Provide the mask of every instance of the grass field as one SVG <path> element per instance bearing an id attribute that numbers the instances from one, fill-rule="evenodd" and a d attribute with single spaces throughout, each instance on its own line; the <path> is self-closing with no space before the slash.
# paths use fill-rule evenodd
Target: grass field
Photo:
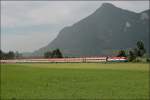
<path id="1" fill-rule="evenodd" d="M 69 99 L 73 100 L 74 99 L 85 99 L 83 100 L 104 99 L 109 100 L 115 99 L 119 100 L 124 99 L 131 100 L 136 99 L 140 100 L 144 99 L 148 100 L 150 99 L 149 94 L 149 64 L 131 63 L 115 63 L 111 64 L 99 63 L 73 63 L 63 64 L 59 63 L 57 64 L 5 64 L 1 65 L 1 99 L 8 99 L 17 100 L 23 99 L 27 100 L 32 99 L 38 100 L 37 99 L 64 99 L 64 100 Z"/>

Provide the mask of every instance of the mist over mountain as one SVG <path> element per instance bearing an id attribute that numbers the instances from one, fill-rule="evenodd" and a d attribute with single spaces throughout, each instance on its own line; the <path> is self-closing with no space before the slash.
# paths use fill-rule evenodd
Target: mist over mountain
<path id="1" fill-rule="evenodd" d="M 33 53 L 33 55 L 43 55 L 45 51 L 53 50 L 57 48 L 59 48 L 65 56 L 96 56 L 111 55 L 115 55 L 115 50 L 126 49 L 132 48 L 135 47 L 137 41 L 139 40 L 143 40 L 148 52 L 149 44 L 149 19 L 150 10 L 147 10 L 140 13 L 137 13 L 122 9 L 108 3 L 105 3 L 92 14 L 76 23 L 75 23 L 71 26 L 66 27 L 61 30 L 56 38 L 46 46 L 41 48 Z"/>

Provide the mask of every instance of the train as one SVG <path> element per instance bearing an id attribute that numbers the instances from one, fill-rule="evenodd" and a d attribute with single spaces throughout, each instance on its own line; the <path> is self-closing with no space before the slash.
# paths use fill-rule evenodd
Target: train
<path id="1" fill-rule="evenodd" d="M 45 58 L 41 59 L 37 58 L 39 59 L 20 59 L 6 60 L 0 60 L 1 63 L 71 63 L 75 62 L 82 63 L 80 62 L 86 63 L 91 62 L 95 63 L 93 62 L 126 62 L 128 61 L 127 57 L 82 57 L 78 58 L 53 58 L 43 59 Z"/>

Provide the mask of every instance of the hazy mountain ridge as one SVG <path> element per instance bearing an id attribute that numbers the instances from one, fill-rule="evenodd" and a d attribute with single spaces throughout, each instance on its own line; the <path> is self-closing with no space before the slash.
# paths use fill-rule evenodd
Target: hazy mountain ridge
<path id="1" fill-rule="evenodd" d="M 56 38 L 50 43 L 46 46 L 34 52 L 33 55 L 41 55 L 45 52 L 49 50 L 52 50 L 56 48 L 60 48 L 61 51 L 67 56 L 89 56 L 108 55 L 112 55 L 113 51 L 111 50 L 126 49 L 131 48 L 135 46 L 136 42 L 139 40 L 143 40 L 148 50 L 149 38 L 149 16 L 150 10 L 147 10 L 140 13 L 137 13 L 129 11 L 116 7 L 111 4 L 105 3 L 92 14 L 69 27 L 66 27 L 61 30 Z"/>

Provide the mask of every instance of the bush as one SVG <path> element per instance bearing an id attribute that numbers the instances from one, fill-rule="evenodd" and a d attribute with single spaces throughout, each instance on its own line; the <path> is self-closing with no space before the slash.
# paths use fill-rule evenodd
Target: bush
<path id="1" fill-rule="evenodd" d="M 146 61 L 149 62 L 150 62 L 150 58 L 147 58 Z"/>
<path id="2" fill-rule="evenodd" d="M 126 52 L 124 50 L 120 50 L 118 53 L 117 57 L 127 57 Z"/>
<path id="3" fill-rule="evenodd" d="M 142 62 L 141 59 L 136 58 L 133 62 Z"/>
<path id="4" fill-rule="evenodd" d="M 128 61 L 133 62 L 131 61 L 135 61 L 136 57 L 133 51 L 129 51 L 128 60 Z"/>

